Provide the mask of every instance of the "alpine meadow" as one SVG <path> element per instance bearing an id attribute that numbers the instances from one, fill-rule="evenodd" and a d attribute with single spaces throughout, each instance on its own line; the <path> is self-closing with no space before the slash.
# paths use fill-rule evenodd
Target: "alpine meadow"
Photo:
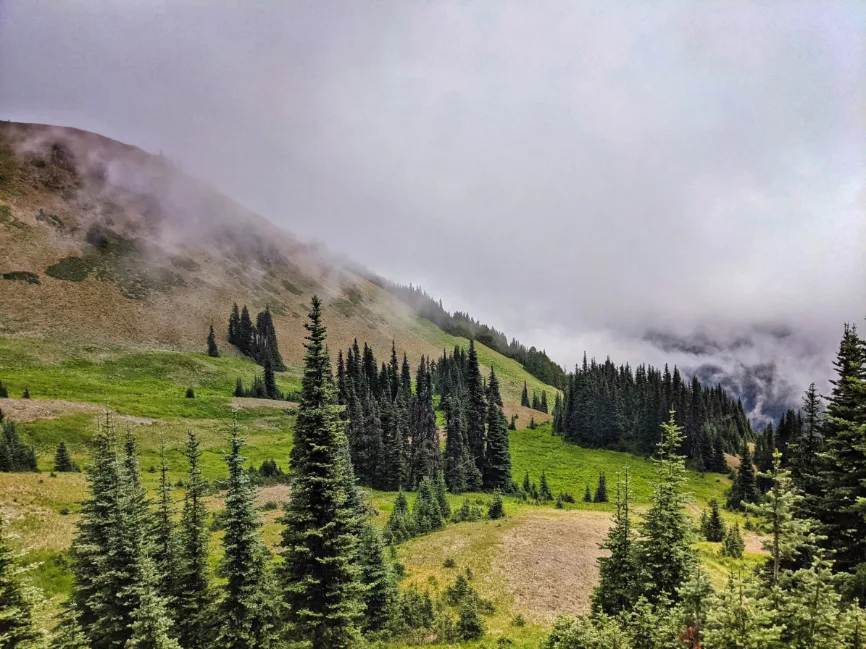
<path id="1" fill-rule="evenodd" d="M 11 0 L 0 8 L 0 649 L 866 649 L 866 278 L 864 6 L 854 1 L 641 3 L 426 2 L 128 3 L 106 0 L 51 5 Z"/>

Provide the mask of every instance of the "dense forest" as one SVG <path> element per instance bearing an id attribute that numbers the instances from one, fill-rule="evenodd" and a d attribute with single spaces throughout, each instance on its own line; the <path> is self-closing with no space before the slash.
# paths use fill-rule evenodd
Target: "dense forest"
<path id="1" fill-rule="evenodd" d="M 564 388 L 566 376 L 564 370 L 549 358 L 545 351 L 539 351 L 533 346 L 529 348 L 513 338 L 509 342 L 505 334 L 472 318 L 469 314 L 460 312 L 449 313 L 443 306 L 441 300 L 435 300 L 420 287 L 399 284 L 379 276 L 367 272 L 367 278 L 394 295 L 414 309 L 420 316 L 432 322 L 448 333 L 457 336 L 475 340 L 500 353 L 519 362 L 527 372 L 547 384 L 560 388 Z"/>

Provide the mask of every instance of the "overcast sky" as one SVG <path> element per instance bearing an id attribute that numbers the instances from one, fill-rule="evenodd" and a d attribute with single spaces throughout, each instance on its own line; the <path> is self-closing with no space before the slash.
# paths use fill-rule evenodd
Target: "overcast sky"
<path id="1" fill-rule="evenodd" d="M 307 239 L 314 239 L 397 281 L 419 283 L 448 306 L 469 312 L 570 365 L 584 350 L 619 361 L 706 361 L 646 341 L 652 330 L 693 339 L 697 331 L 718 342 L 725 363 L 777 362 L 799 390 L 806 378 L 824 379 L 843 324 L 866 316 L 866 219 L 864 215 L 866 59 L 866 10 L 860 2 L 686 2 L 466 1 L 126 2 L 6 0 L 0 4 L 0 118 L 80 127 L 166 154 L 235 199 Z"/>

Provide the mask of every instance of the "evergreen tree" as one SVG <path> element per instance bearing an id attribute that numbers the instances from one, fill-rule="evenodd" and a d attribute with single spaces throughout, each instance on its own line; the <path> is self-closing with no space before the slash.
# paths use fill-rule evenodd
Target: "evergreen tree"
<path id="1" fill-rule="evenodd" d="M 8 391 L 2 381 L 0 381 L 0 398 L 8 398 Z"/>
<path id="2" fill-rule="evenodd" d="M 54 471 L 59 473 L 62 472 L 77 472 L 80 470 L 76 463 L 73 462 L 64 442 L 60 442 L 57 448 L 54 459 Z"/>
<path id="3" fill-rule="evenodd" d="M 467 462 L 470 458 L 467 447 L 464 442 L 462 415 L 461 410 L 454 395 L 450 395 L 445 398 L 443 406 L 446 419 L 446 442 L 443 462 L 446 482 L 450 491 L 454 493 L 461 493 L 467 489 L 466 471 L 468 467 Z"/>
<path id="4" fill-rule="evenodd" d="M 599 547 L 610 551 L 610 556 L 599 558 L 600 581 L 593 594 L 592 602 L 593 612 L 614 615 L 630 608 L 636 588 L 636 577 L 638 570 L 634 562 L 634 551 L 635 537 L 630 516 L 631 495 L 630 490 L 630 474 L 627 466 L 622 475 L 617 475 L 616 496 L 616 507 L 613 524 L 606 539 Z"/>
<path id="5" fill-rule="evenodd" d="M 274 371 L 282 371 L 286 369 L 279 350 L 273 319 L 268 305 L 265 310 L 257 315 L 255 327 L 252 331 L 252 340 L 249 354 L 260 364 L 264 366 L 268 359 Z"/>
<path id="6" fill-rule="evenodd" d="M 744 503 L 757 503 L 759 500 L 759 493 L 757 489 L 756 480 L 751 453 L 748 444 L 744 442 L 742 448 L 740 465 L 737 469 L 736 477 L 728 495 L 728 507 L 734 509 L 741 509 Z"/>
<path id="7" fill-rule="evenodd" d="M 207 352 L 208 356 L 216 358 L 219 357 L 219 353 L 216 341 L 215 336 L 213 325 L 211 325 L 209 330 L 209 334 L 207 338 Z"/>
<path id="8" fill-rule="evenodd" d="M 6 523 L 0 516 L 0 647 L 12 649 L 25 649 L 37 646 L 36 642 L 40 635 L 34 624 L 32 602 L 25 589 L 21 579 L 22 569 L 19 565 L 6 537 Z"/>
<path id="9" fill-rule="evenodd" d="M 255 490 L 244 467 L 246 458 L 241 455 L 244 442 L 238 435 L 237 423 L 232 428 L 231 451 L 225 458 L 229 470 L 227 494 L 225 500 L 225 534 L 223 538 L 224 555 L 220 567 L 222 576 L 226 579 L 224 594 L 218 605 L 219 626 L 216 645 L 228 649 L 265 649 L 276 646 L 278 634 L 270 570 L 270 554 L 261 538 L 261 523 L 255 511 Z"/>
<path id="10" fill-rule="evenodd" d="M 684 508 L 687 497 L 681 492 L 685 479 L 685 460 L 679 453 L 683 440 L 682 429 L 676 424 L 675 413 L 671 410 L 668 422 L 662 425 L 662 438 L 658 445 L 656 464 L 657 481 L 653 486 L 651 506 L 640 527 L 642 537 L 637 546 L 637 564 L 641 570 L 639 592 L 651 601 L 663 596 L 676 600 L 678 590 L 686 579 L 694 563 L 694 558 L 689 542 L 690 524 Z"/>
<path id="11" fill-rule="evenodd" d="M 237 335 L 237 340 L 236 345 L 243 354 L 252 356 L 254 340 L 254 329 L 248 308 L 244 304 L 238 324 Z"/>
<path id="12" fill-rule="evenodd" d="M 548 403 L 547 398 L 546 391 L 542 391 L 540 402 L 540 408 L 541 412 L 548 413 Z"/>
<path id="13" fill-rule="evenodd" d="M 414 403 L 414 409 L 412 439 L 412 482 L 418 485 L 424 477 L 435 477 L 440 469 L 441 455 L 435 412 L 433 408 L 433 398 L 426 361 L 422 356 L 418 369 L 416 383 L 417 394 Z"/>
<path id="14" fill-rule="evenodd" d="M 525 380 L 524 384 L 521 397 L 521 406 L 526 407 L 532 407 L 528 396 L 528 388 Z"/>
<path id="15" fill-rule="evenodd" d="M 390 541 L 394 543 L 404 542 L 414 536 L 416 532 L 415 522 L 410 512 L 407 500 L 402 491 L 397 494 L 392 512 L 386 525 L 386 533 Z"/>
<path id="16" fill-rule="evenodd" d="M 511 473 L 511 461 L 506 421 L 502 406 L 498 380 L 492 367 L 488 387 L 487 437 L 483 468 L 483 485 L 485 489 L 505 491 L 510 490 L 512 482 Z"/>
<path id="17" fill-rule="evenodd" d="M 774 621 L 771 604 L 754 578 L 740 574 L 735 576 L 732 572 L 729 578 L 727 586 L 716 599 L 708 615 L 705 637 L 707 647 L 723 649 L 762 649 L 781 646 L 778 643 L 782 630 Z"/>
<path id="18" fill-rule="evenodd" d="M 29 389 L 26 385 L 21 398 L 24 399 L 29 399 L 31 398 L 30 396 Z"/>
<path id="19" fill-rule="evenodd" d="M 277 387 L 273 365 L 270 357 L 266 357 L 263 366 L 263 376 L 264 390 L 267 398 L 276 400 L 282 398 L 282 395 Z"/>
<path id="20" fill-rule="evenodd" d="M 184 451 L 188 464 L 186 487 L 178 537 L 178 571 L 176 579 L 173 605 L 178 640 L 183 649 L 204 649 L 210 646 L 209 640 L 211 636 L 210 615 L 211 592 L 207 566 L 209 533 L 207 527 L 207 514 L 203 501 L 207 491 L 207 483 L 198 464 L 202 453 L 196 434 L 190 429 Z"/>
<path id="21" fill-rule="evenodd" d="M 532 398 L 531 403 L 531 408 L 534 410 L 540 411 L 541 408 L 539 399 L 535 390 L 533 390 Z"/>
<path id="22" fill-rule="evenodd" d="M 593 501 L 597 503 L 603 503 L 608 502 L 608 497 L 606 485 L 606 478 L 603 472 L 599 476 L 597 485 Z"/>
<path id="23" fill-rule="evenodd" d="M 414 526 L 418 534 L 423 534 L 443 528 L 444 523 L 442 514 L 438 500 L 435 493 L 435 487 L 429 477 L 424 477 L 421 481 L 416 499 L 414 505 L 412 515 L 414 519 Z"/>
<path id="24" fill-rule="evenodd" d="M 240 377 L 237 377 L 236 384 L 233 396 L 238 397 L 242 397 L 246 396 L 246 394 Z"/>
<path id="25" fill-rule="evenodd" d="M 227 337 L 229 344 L 230 344 L 240 347 L 239 341 L 240 339 L 240 317 L 237 303 L 235 302 L 233 305 L 229 320 Z"/>
<path id="26" fill-rule="evenodd" d="M 466 413 L 467 446 L 477 468 L 483 473 L 486 438 L 485 423 L 487 416 L 487 407 L 484 388 L 474 341 L 470 340 L 469 350 L 466 362 L 465 375 L 465 383 L 467 392 Z"/>
<path id="27" fill-rule="evenodd" d="M 547 481 L 546 474 L 544 470 L 542 472 L 539 485 L 538 496 L 539 500 L 543 502 L 547 502 L 554 499 Z"/>
<path id="28" fill-rule="evenodd" d="M 364 631 L 378 633 L 387 631 L 394 627 L 398 601 L 398 592 L 395 578 L 389 561 L 386 557 L 382 538 L 378 530 L 371 525 L 365 523 L 360 539 L 358 562 L 360 569 L 360 579 L 363 589 L 364 614 L 363 618 Z"/>
<path id="29" fill-rule="evenodd" d="M 516 421 L 518 416 L 516 414 L 512 414 L 509 425 L 508 426 L 508 430 L 514 431 L 517 430 L 516 425 Z"/>
<path id="30" fill-rule="evenodd" d="M 132 615 L 132 622 L 130 626 L 130 636 L 125 645 L 124 649 L 180 649 L 178 642 L 172 636 L 172 622 L 167 612 L 166 601 L 158 591 L 159 578 L 151 560 L 145 553 L 139 557 L 139 564 L 138 571 L 141 575 L 141 580 L 137 588 L 136 597 L 138 604 Z"/>
<path id="31" fill-rule="evenodd" d="M 790 457 L 791 477 L 794 485 L 809 498 L 812 504 L 805 506 L 807 511 L 813 510 L 820 469 L 820 454 L 823 448 L 821 434 L 822 421 L 823 417 L 821 399 L 817 392 L 816 385 L 812 383 L 804 396 L 802 409 L 804 427 L 803 434 L 790 445 Z"/>
<path id="32" fill-rule="evenodd" d="M 712 498 L 709 503 L 710 507 L 710 513 L 706 516 L 706 520 L 702 527 L 701 531 L 707 541 L 714 542 L 720 542 L 724 539 L 725 533 L 725 526 L 720 514 L 718 501 Z"/>
<path id="33" fill-rule="evenodd" d="M 292 452 L 292 486 L 291 499 L 282 520 L 285 526 L 281 543 L 283 550 L 282 577 L 287 616 L 292 637 L 309 643 L 310 649 L 343 649 L 353 644 L 357 634 L 356 623 L 360 610 L 359 598 L 361 590 L 355 559 L 358 540 L 354 530 L 358 527 L 357 512 L 347 485 L 350 469 L 348 445 L 341 421 L 329 356 L 325 348 L 326 329 L 321 321 L 321 301 L 314 295 L 306 328 L 308 332 L 300 401 L 295 429 L 295 443 Z"/>
<path id="34" fill-rule="evenodd" d="M 505 517 L 504 503 L 501 495 L 498 490 L 494 491 L 492 499 L 488 509 L 488 518 L 492 520 L 500 519 Z"/>
<path id="35" fill-rule="evenodd" d="M 593 502 L 593 498 L 592 493 L 590 489 L 590 487 L 587 483 L 585 490 L 585 492 L 583 498 L 583 502 L 588 503 L 589 503 Z"/>
<path id="36" fill-rule="evenodd" d="M 440 513 L 444 521 L 447 521 L 451 516 L 451 512 L 447 494 L 447 487 L 444 476 L 444 473 L 440 470 L 437 475 L 436 479 L 433 483 L 434 494 L 436 498 Z"/>
<path id="37" fill-rule="evenodd" d="M 733 558 L 741 559 L 745 548 L 745 545 L 740 532 L 739 523 L 735 522 L 733 526 L 729 527 L 728 531 L 723 540 L 721 550 L 721 555 Z"/>
<path id="38" fill-rule="evenodd" d="M 167 461 L 165 445 L 163 440 L 160 450 L 161 460 L 160 466 L 159 497 L 153 532 L 154 545 L 153 556 L 153 562 L 160 584 L 159 593 L 171 603 L 171 599 L 176 591 L 175 582 L 179 571 L 178 556 L 177 532 L 174 520 L 174 508 L 171 497 L 171 486 L 168 476 L 169 466 Z"/>

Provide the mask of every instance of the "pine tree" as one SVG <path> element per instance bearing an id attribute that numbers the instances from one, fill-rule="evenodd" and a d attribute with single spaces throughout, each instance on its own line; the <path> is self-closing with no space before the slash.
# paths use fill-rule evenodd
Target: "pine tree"
<path id="1" fill-rule="evenodd" d="M 207 352 L 208 356 L 216 358 L 219 357 L 219 353 L 216 341 L 215 336 L 213 325 L 211 325 L 209 330 L 209 334 L 207 338 Z"/>
<path id="2" fill-rule="evenodd" d="M 163 440 L 160 450 L 161 461 L 160 466 L 159 496 L 155 521 L 152 535 L 154 540 L 153 562 L 160 584 L 159 593 L 171 603 L 170 599 L 176 591 L 175 584 L 179 568 L 178 559 L 177 530 L 174 521 L 174 508 L 171 497 L 171 486 L 168 476 L 169 466 L 167 461 L 165 445 Z"/>
<path id="3" fill-rule="evenodd" d="M 469 457 L 463 436 L 462 412 L 456 400 L 456 396 L 450 395 L 445 398 L 443 406 L 446 419 L 446 441 L 443 461 L 446 482 L 450 491 L 454 493 L 462 493 L 467 489 L 466 471 L 467 467 L 466 462 Z"/>
<path id="4" fill-rule="evenodd" d="M 348 443 L 343 429 L 329 357 L 324 345 L 327 331 L 321 321 L 321 301 L 314 295 L 306 326 L 308 331 L 300 400 L 295 429 L 295 441 L 292 453 L 292 486 L 291 499 L 282 520 L 285 526 L 281 542 L 283 550 L 282 580 L 291 634 L 296 639 L 307 642 L 312 649 L 343 649 L 352 645 L 357 634 L 356 623 L 360 610 L 359 598 L 361 590 L 355 559 L 358 540 L 354 531 L 358 525 L 356 511 L 347 488 L 347 476 L 350 469 Z"/>
<path id="5" fill-rule="evenodd" d="M 757 503 L 759 499 L 751 453 L 748 444 L 744 442 L 741 454 L 741 461 L 737 471 L 736 477 L 728 495 L 728 507 L 735 509 L 741 509 L 744 503 Z"/>
<path id="6" fill-rule="evenodd" d="M 441 455 L 435 412 L 433 408 L 433 396 L 425 359 L 422 356 L 418 369 L 416 383 L 417 394 L 414 403 L 415 407 L 413 419 L 412 442 L 412 480 L 414 484 L 419 484 L 424 477 L 435 477 L 440 469 Z"/>
<path id="7" fill-rule="evenodd" d="M 269 360 L 274 371 L 284 371 L 286 368 L 279 351 L 275 328 L 269 306 L 257 315 L 255 327 L 252 332 L 251 354 L 257 363 L 263 365 Z"/>
<path id="8" fill-rule="evenodd" d="M 0 398 L 8 398 L 8 391 L 2 381 L 0 381 Z"/>
<path id="9" fill-rule="evenodd" d="M 589 503 L 593 502 L 593 498 L 591 490 L 589 485 L 587 483 L 585 490 L 585 492 L 583 498 L 583 502 L 588 503 Z"/>
<path id="10" fill-rule="evenodd" d="M 358 562 L 360 569 L 360 580 L 363 587 L 363 598 L 364 606 L 363 625 L 366 632 L 380 633 L 390 630 L 395 625 L 398 602 L 398 592 L 395 578 L 389 561 L 386 557 L 382 537 L 378 530 L 371 525 L 365 523 L 360 539 Z"/>
<path id="11" fill-rule="evenodd" d="M 724 539 L 725 533 L 725 526 L 720 514 L 718 501 L 712 498 L 709 503 L 710 507 L 710 513 L 706 517 L 706 521 L 701 530 L 707 541 L 714 542 L 720 542 Z"/>
<path id="12" fill-rule="evenodd" d="M 224 594 L 218 605 L 219 626 L 216 645 L 228 649 L 265 649 L 276 646 L 278 634 L 270 570 L 270 554 L 261 538 L 261 523 L 255 511 L 255 490 L 244 467 L 246 460 L 241 454 L 244 442 L 238 435 L 237 422 L 232 428 L 231 451 L 225 458 L 229 470 L 227 494 L 225 500 L 225 534 L 223 538 L 224 556 L 221 563 L 221 574 L 226 580 Z"/>
<path id="13" fill-rule="evenodd" d="M 237 342 L 235 343 L 241 352 L 246 355 L 252 355 L 254 339 L 254 329 L 248 308 L 244 304 L 238 324 L 237 335 Z"/>
<path id="14" fill-rule="evenodd" d="M 178 537 L 178 572 L 175 580 L 174 607 L 178 641 L 184 649 L 204 649 L 210 646 L 209 640 L 211 636 L 210 615 L 211 592 L 207 566 L 209 533 L 207 527 L 207 514 L 203 501 L 208 487 L 198 463 L 202 454 L 199 442 L 194 432 L 189 430 L 184 454 L 188 462 L 188 469 L 186 483 L 187 491 L 185 495 Z"/>
<path id="15" fill-rule="evenodd" d="M 466 424 L 468 448 L 478 470 L 483 473 L 486 438 L 485 423 L 487 416 L 487 406 L 480 368 L 474 341 L 470 340 L 470 344 L 465 369 L 465 380 L 467 393 L 466 408 Z"/>
<path id="16" fill-rule="evenodd" d="M 521 406 L 526 407 L 532 407 L 528 396 L 528 388 L 525 380 L 524 384 L 521 397 Z"/>
<path id="17" fill-rule="evenodd" d="M 821 399 L 817 392 L 816 385 L 812 383 L 804 396 L 802 409 L 804 424 L 803 434 L 791 444 L 790 454 L 791 477 L 794 485 L 810 499 L 810 503 L 814 503 L 820 469 L 820 454 L 823 448 L 821 433 L 821 429 L 823 417 Z M 808 512 L 814 509 L 814 504 L 805 505 Z"/>
<path id="18" fill-rule="evenodd" d="M 633 596 L 636 590 L 636 577 L 639 572 L 634 562 L 634 552 L 635 536 L 632 526 L 630 515 L 631 494 L 630 489 L 630 474 L 627 466 L 622 475 L 617 474 L 616 497 L 616 509 L 613 524 L 601 548 L 610 551 L 610 556 L 599 558 L 600 581 L 593 594 L 592 601 L 593 612 L 614 615 L 628 609 L 634 600 Z"/>
<path id="19" fill-rule="evenodd" d="M 546 474 L 544 470 L 542 472 L 540 480 L 538 496 L 539 500 L 543 502 L 547 502 L 554 499 L 547 481 Z"/>
<path id="20" fill-rule="evenodd" d="M 593 500 L 596 503 L 604 503 L 608 502 L 608 497 L 606 485 L 606 478 L 603 472 L 599 476 L 597 485 L 595 493 Z"/>
<path id="21" fill-rule="evenodd" d="M 491 502 L 488 508 L 488 518 L 492 520 L 497 520 L 505 517 L 504 503 L 500 493 L 497 489 L 493 494 Z"/>
<path id="22" fill-rule="evenodd" d="M 245 397 L 245 391 L 240 377 L 237 377 L 236 384 L 233 396 L 238 397 Z"/>
<path id="23" fill-rule="evenodd" d="M 446 522 L 451 516 L 450 506 L 447 495 L 447 487 L 444 476 L 444 473 L 440 470 L 437 475 L 435 481 L 431 481 L 433 485 L 434 492 L 442 519 Z"/>
<path id="24" fill-rule="evenodd" d="M 229 344 L 231 344 L 239 347 L 240 333 L 240 317 L 237 303 L 235 302 L 233 305 L 229 320 L 227 337 Z"/>
<path id="25" fill-rule="evenodd" d="M 483 468 L 483 485 L 484 489 L 506 491 L 511 489 L 511 460 L 509 446 L 509 439 L 505 417 L 502 407 L 498 380 L 492 367 L 488 387 L 487 437 Z"/>
<path id="26" fill-rule="evenodd" d="M 123 649 L 180 649 L 180 645 L 172 636 L 172 622 L 167 612 L 167 606 L 164 598 L 158 591 L 159 577 L 149 557 L 145 554 L 138 557 L 139 562 L 138 571 L 141 576 L 141 583 L 137 586 L 136 597 L 138 604 L 132 615 L 132 622 L 130 626 L 130 636 Z"/>
<path id="27" fill-rule="evenodd" d="M 70 455 L 64 442 L 60 442 L 57 448 L 54 459 L 54 471 L 59 473 L 62 472 L 79 472 L 79 467 L 72 460 Z"/>
<path id="28" fill-rule="evenodd" d="M 782 646 L 778 644 L 782 630 L 775 622 L 771 604 L 754 578 L 740 574 L 735 576 L 732 572 L 729 578 L 727 586 L 714 601 L 714 605 L 708 613 L 707 626 L 705 637 L 707 647 L 723 649 L 760 649 Z"/>
<path id="29" fill-rule="evenodd" d="M 414 521 L 414 526 L 418 534 L 423 534 L 443 528 L 444 522 L 438 499 L 435 494 L 435 487 L 429 477 L 424 477 L 421 481 L 413 509 L 412 514 Z"/>
<path id="30" fill-rule="evenodd" d="M 264 359 L 263 373 L 264 389 L 266 394 L 269 399 L 281 399 L 282 395 L 277 387 L 276 382 L 273 365 L 270 356 Z"/>
<path id="31" fill-rule="evenodd" d="M 36 647 L 36 641 L 40 635 L 35 626 L 33 616 L 33 606 L 21 580 L 22 570 L 7 540 L 5 531 L 6 525 L 4 519 L 0 516 L 0 647 L 12 649 Z"/>
<path id="32" fill-rule="evenodd" d="M 540 408 L 541 412 L 548 413 L 548 404 L 546 391 L 542 391 L 540 402 Z"/>
<path id="33" fill-rule="evenodd" d="M 726 556 L 732 558 L 741 559 L 745 548 L 738 522 L 735 522 L 734 526 L 729 527 L 728 531 L 722 542 L 721 552 L 722 556 Z"/>
<path id="34" fill-rule="evenodd" d="M 29 399 L 31 398 L 30 396 L 29 389 L 26 385 L 21 398 L 24 399 Z"/>
<path id="35" fill-rule="evenodd" d="M 407 500 L 402 491 L 397 494 L 392 512 L 386 524 L 386 533 L 390 542 L 399 543 L 406 541 L 416 534 L 415 522 L 410 512 Z"/>
<path id="36" fill-rule="evenodd" d="M 531 408 L 534 410 L 540 411 L 540 402 L 538 398 L 537 394 L 535 390 L 533 390 L 531 404 Z"/>
<path id="37" fill-rule="evenodd" d="M 678 590 L 687 577 L 694 563 L 694 557 L 689 543 L 690 525 L 685 509 L 686 497 L 681 491 L 685 480 L 685 460 L 679 453 L 683 440 L 682 429 L 676 424 L 675 413 L 671 410 L 668 422 L 662 425 L 662 438 L 657 447 L 656 467 L 657 481 L 653 486 L 651 506 L 640 527 L 642 537 L 637 546 L 637 564 L 641 569 L 640 593 L 652 601 L 663 595 L 676 601 Z"/>

